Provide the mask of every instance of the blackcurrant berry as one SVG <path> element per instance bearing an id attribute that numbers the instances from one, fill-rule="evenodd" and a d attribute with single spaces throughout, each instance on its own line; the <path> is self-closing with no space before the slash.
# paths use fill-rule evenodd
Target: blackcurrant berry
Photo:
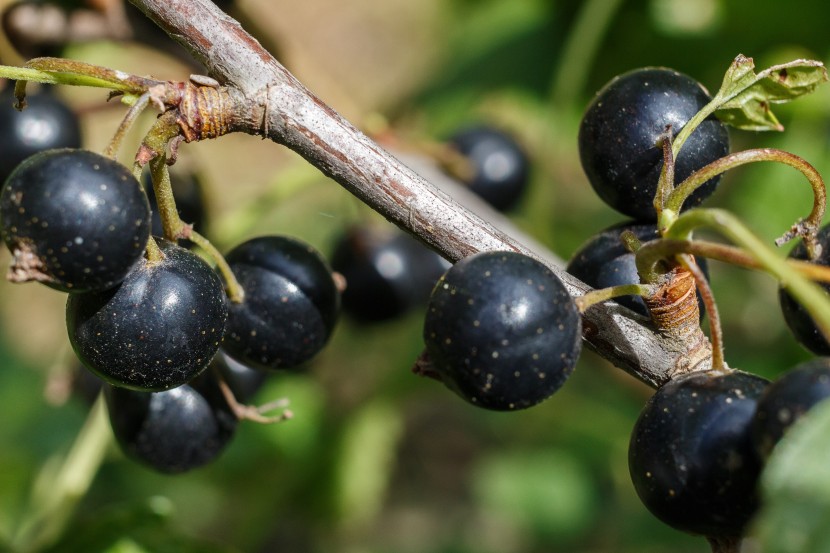
<path id="1" fill-rule="evenodd" d="M 137 390 L 165 390 L 189 382 L 207 366 L 217 351 L 224 334 L 228 310 L 222 282 L 210 266 L 197 255 L 170 242 L 158 240 L 164 259 L 149 262 L 143 257 L 119 286 L 107 291 L 69 295 L 66 312 L 69 339 L 78 357 L 86 367 L 111 384 Z"/>
<path id="2" fill-rule="evenodd" d="M 773 382 L 759 399 L 753 423 L 753 438 L 757 451 L 762 458 L 767 458 L 775 446 L 790 427 L 816 404 L 830 397 L 830 358 L 824 357 L 810 360 L 795 366 Z"/>
<path id="3" fill-rule="evenodd" d="M 532 258 L 514 252 L 488 252 L 474 255 L 455 264 L 437 283 L 429 302 L 424 327 L 424 338 L 428 355 L 438 376 L 450 389 L 469 402 L 484 408 L 496 410 L 512 410 L 530 407 L 546 399 L 561 387 L 573 370 L 581 349 L 581 321 L 577 308 L 562 282 L 546 267 Z"/>
<path id="4" fill-rule="evenodd" d="M 663 68 L 644 68 L 617 77 L 602 88 L 587 109 L 581 123 L 578 140 L 581 163 L 591 185 L 603 201 L 621 213 L 642 221 L 655 221 L 656 213 L 653 204 L 663 158 L 658 140 L 670 124 L 675 135 L 711 98 L 705 89 L 692 78 L 672 70 Z M 709 117 L 693 132 L 677 156 L 675 168 L 675 181 L 679 183 L 693 172 L 728 153 L 729 143 L 726 127 L 714 117 Z M 697 205 L 714 191 L 720 177 L 715 177 L 702 186 L 684 203 L 686 208 Z"/>
<path id="5" fill-rule="evenodd" d="M 655 224 L 630 221 L 611 226 L 601 231 L 580 247 L 567 264 L 566 271 L 597 290 L 620 285 L 640 283 L 640 279 L 636 265 L 635 254 L 627 250 L 621 238 L 623 232 L 629 231 L 640 241 L 644 243 L 659 238 L 659 233 Z M 620 304 L 646 317 L 650 316 L 647 307 L 641 296 L 622 296 L 614 299 Z M 704 257 L 696 260 L 704 274 L 708 275 L 708 263 Z M 698 299 L 702 317 L 704 312 L 702 300 Z"/>
<path id="6" fill-rule="evenodd" d="M 529 180 L 529 161 L 526 154 L 513 137 L 501 130 L 487 126 L 476 126 L 459 131 L 450 138 L 449 143 L 472 164 L 472 176 L 467 183 L 471 190 L 498 210 L 505 211 L 515 206 L 526 190 Z"/>
<path id="7" fill-rule="evenodd" d="M 761 464 L 752 444 L 751 424 L 758 399 L 768 383 L 765 379 L 746 373 L 734 371 L 727 373 L 696 372 L 676 378 L 659 388 L 642 411 L 632 432 L 629 451 L 629 467 L 632 480 L 639 497 L 652 514 L 671 527 L 683 531 L 715 538 L 739 537 L 758 506 L 756 486 Z"/>
<path id="8" fill-rule="evenodd" d="M 37 280 L 62 291 L 82 292 L 106 289 L 120 282 L 142 256 L 149 236 L 150 212 L 146 196 L 128 169 L 115 161 L 90 151 L 67 149 L 42 151 L 30 157 L 17 167 L 8 178 L 0 194 L 0 234 L 13 255 L 10 277 L 17 281 Z"/>
<path id="9" fill-rule="evenodd" d="M 368 227 L 355 227 L 348 230 L 339 240 L 334 249 L 331 261 L 333 269 L 343 276 L 347 284 L 342 296 L 342 311 L 357 321 L 367 323 L 387 321 L 400 316 L 417 306 L 424 306 L 435 283 L 449 267 L 449 263 L 437 254 L 410 236 L 399 232 L 383 233 Z"/>
<path id="10" fill-rule="evenodd" d="M 4 181 L 16 166 L 30 156 L 44 150 L 60 148 L 80 148 L 82 140 L 78 118 L 65 103 L 53 94 L 45 91 L 28 94 L 26 98 L 28 105 L 21 113 L 13 108 L 14 99 L 12 86 L 7 86 L 0 94 L 0 134 L 3 138 L 3 145 L 0 149 L 0 184 Z"/>
<path id="11" fill-rule="evenodd" d="M 314 248 L 298 240 L 283 236 L 265 236 L 252 239 L 236 247 L 225 256 L 245 295 L 243 302 L 231 304 L 227 330 L 223 348 L 230 356 L 246 365 L 268 369 L 291 368 L 307 361 L 319 352 L 328 341 L 339 313 L 339 292 L 328 264 Z"/>
<path id="12" fill-rule="evenodd" d="M 204 465 L 214 460 L 231 440 L 236 429 L 237 419 L 228 405 L 213 374 L 207 372 L 192 382 L 170 390 L 155 392 L 144 392 L 109 386 L 105 386 L 105 396 L 113 432 L 122 451 L 130 458 L 160 472 L 172 474 L 185 472 Z"/>
<path id="13" fill-rule="evenodd" d="M 782 288 L 779 292 L 779 301 L 786 324 L 798 342 L 807 349 L 817 355 L 830 356 L 830 343 L 818 327 L 806 309 Z M 821 254 L 810 262 L 825 266 L 830 266 L 830 225 L 821 228 L 817 236 L 818 243 L 822 248 Z M 789 258 L 800 260 L 808 260 L 808 254 L 806 246 L 802 242 L 792 249 Z M 820 283 L 821 287 L 830 294 L 830 284 Z"/>

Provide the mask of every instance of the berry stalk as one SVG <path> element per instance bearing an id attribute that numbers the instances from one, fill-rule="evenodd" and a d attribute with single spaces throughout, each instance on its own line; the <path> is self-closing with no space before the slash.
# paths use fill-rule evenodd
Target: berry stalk
<path id="1" fill-rule="evenodd" d="M 825 336 L 830 336 L 830 301 L 824 291 L 817 285 L 796 271 L 750 231 L 739 219 L 729 212 L 721 209 L 695 209 L 681 215 L 665 234 L 666 238 L 688 239 L 695 228 L 706 227 L 718 231 L 733 242 L 739 245 L 756 258 L 762 269 L 774 276 L 809 312 Z"/>
<path id="2" fill-rule="evenodd" d="M 818 171 L 804 159 L 792 153 L 772 148 L 746 150 L 731 154 L 711 163 L 696 171 L 676 187 L 669 195 L 660 219 L 660 228 L 667 229 L 680 211 L 684 202 L 693 192 L 710 179 L 731 169 L 753 162 L 767 161 L 781 163 L 794 168 L 803 174 L 813 190 L 814 200 L 813 208 L 807 218 L 798 223 L 786 234 L 775 242 L 778 246 L 800 235 L 804 237 L 812 256 L 815 249 L 815 237 L 825 213 L 827 196 L 824 182 Z"/>

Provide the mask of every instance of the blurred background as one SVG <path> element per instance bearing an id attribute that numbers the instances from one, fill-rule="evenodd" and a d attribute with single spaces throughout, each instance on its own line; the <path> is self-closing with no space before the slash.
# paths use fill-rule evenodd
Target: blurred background
<path id="1" fill-rule="evenodd" d="M 654 519 L 639 502 L 628 476 L 627 449 L 630 430 L 651 390 L 586 350 L 568 384 L 549 401 L 520 413 L 490 413 L 469 406 L 437 382 L 410 372 L 422 347 L 422 309 L 416 308 L 392 319 L 369 323 L 344 313 L 329 346 L 302 371 L 272 374 L 253 402 L 289 397 L 295 419 L 275 426 L 242 423 L 228 449 L 212 465 L 178 476 L 160 475 L 127 459 L 113 445 L 52 551 L 372 553 L 708 552 L 706 541 L 675 532 Z M 312 91 L 358 126 L 400 148 L 426 155 L 460 128 L 485 122 L 511 133 L 528 153 L 531 184 L 508 216 L 564 260 L 600 229 L 624 220 L 596 198 L 579 167 L 576 138 L 581 113 L 596 91 L 615 75 L 641 66 L 667 66 L 691 75 L 714 92 L 731 60 L 739 53 L 754 57 L 758 68 L 802 57 L 825 61 L 830 53 L 826 2 L 803 0 L 782 15 L 779 2 L 740 0 L 374 0 L 339 1 L 239 0 L 222 6 L 239 19 Z M 64 327 L 64 295 L 38 285 L 10 285 L 3 280 L 0 293 L 0 546 L 12 536 L 28 509 L 39 478 L 68 451 L 89 410 L 89 403 L 72 385 L 73 362 Z M 329 258 L 341 237 L 358 223 L 391 234 L 391 226 L 287 149 L 251 136 L 232 136 L 182 147 L 179 168 L 198 174 L 205 198 L 204 232 L 223 250 L 253 235 L 281 233 L 303 238 Z M 711 282 L 723 318 L 727 361 L 732 366 L 771 378 L 809 356 L 784 329 L 775 283 L 767 277 L 712 262 Z M 708 205 L 730 208 L 769 243 L 810 210 L 812 194 L 800 174 L 789 168 L 762 164 L 729 173 Z M 826 175 L 830 169 L 830 87 L 776 111 L 787 130 L 777 135 L 731 131 L 732 150 L 765 146 L 787 149 L 807 159 Z M 136 41 L 95 40 L 58 47 L 62 56 L 165 79 L 182 80 L 199 70 L 155 34 Z M 55 92 L 80 114 L 85 147 L 101 151 L 124 113 L 98 90 L 61 88 Z M 11 65 L 25 61 L 6 35 L 0 36 L 0 63 Z M 129 163 L 147 117 L 121 153 Z M 13 2 L 0 0 L 0 11 Z"/>

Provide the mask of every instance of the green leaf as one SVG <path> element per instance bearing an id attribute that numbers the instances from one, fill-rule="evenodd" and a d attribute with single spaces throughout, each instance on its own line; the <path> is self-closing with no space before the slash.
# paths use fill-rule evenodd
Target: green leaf
<path id="1" fill-rule="evenodd" d="M 815 407 L 792 427 L 784 438 L 776 447 L 762 476 L 763 509 L 756 522 L 755 533 L 759 538 L 762 553 L 815 553 L 830 552 L 830 488 L 830 401 L 825 401 Z"/>
<path id="2" fill-rule="evenodd" d="M 819 61 L 799 59 L 784 64 L 773 66 L 756 74 L 753 60 L 740 54 L 733 62 L 725 75 L 723 83 L 713 102 L 718 105 L 716 114 L 723 122 L 744 130 L 784 130 L 771 109 L 771 104 L 787 102 L 801 96 L 813 92 L 817 86 L 828 80 L 826 67 Z"/>

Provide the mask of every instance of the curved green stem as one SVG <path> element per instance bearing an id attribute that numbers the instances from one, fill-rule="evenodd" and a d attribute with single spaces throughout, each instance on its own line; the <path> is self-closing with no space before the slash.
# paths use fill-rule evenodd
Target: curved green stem
<path id="1" fill-rule="evenodd" d="M 801 225 L 797 225 L 801 233 L 808 233 L 812 235 L 811 241 L 819 228 L 825 213 L 827 198 L 825 184 L 820 174 L 812 165 L 802 158 L 794 154 L 781 150 L 769 148 L 747 150 L 731 154 L 717 160 L 694 172 L 675 188 L 670 194 L 665 207 L 675 214 L 680 212 L 683 204 L 690 195 L 702 185 L 712 178 L 729 170 L 752 162 L 765 161 L 777 162 L 794 168 L 803 174 L 812 188 L 814 197 L 813 209 Z M 779 240 L 784 241 L 794 238 L 800 232 L 795 229 Z"/>
<path id="2" fill-rule="evenodd" d="M 740 220 L 728 211 L 719 209 L 694 209 L 680 215 L 666 234 L 666 238 L 688 239 L 695 228 L 706 227 L 716 230 L 754 256 L 763 270 L 773 275 L 808 312 L 826 337 L 830 337 L 830 299 L 823 289 L 792 268 L 785 260 L 753 234 Z"/>
<path id="3" fill-rule="evenodd" d="M 129 109 L 119 125 L 112 139 L 103 152 L 104 155 L 114 160 L 116 159 L 118 150 L 126 134 L 132 127 L 140 115 L 150 102 L 151 97 L 151 93 L 148 92 L 141 95 L 135 103 Z"/>
<path id="4" fill-rule="evenodd" d="M 673 139 L 672 152 L 674 158 L 677 158 L 684 144 L 698 126 L 717 110 L 723 102 L 722 98 L 716 96 L 690 119 L 686 123 Z"/>
<path id="5" fill-rule="evenodd" d="M 224 280 L 229 298 L 235 303 L 241 303 L 244 298 L 244 292 L 221 252 L 205 237 L 193 230 L 191 226 L 183 222 L 179 216 L 174 199 L 166 155 L 160 155 L 151 160 L 150 165 L 154 191 L 165 238 L 172 241 L 182 238 L 189 240 L 201 248 L 215 263 Z"/>
<path id="6" fill-rule="evenodd" d="M 654 293 L 654 287 L 647 284 L 625 284 L 602 289 L 592 290 L 574 300 L 580 312 L 583 313 L 592 306 L 621 296 L 633 295 L 644 296 L 648 296 Z"/>
<path id="7" fill-rule="evenodd" d="M 224 279 L 227 292 L 229 299 L 235 303 L 241 303 L 244 299 L 244 290 L 237 280 L 225 258 L 213 244 L 203 236 L 196 231 L 190 230 L 186 238 L 204 250 L 209 257 L 216 263 L 217 268 Z"/>
<path id="8" fill-rule="evenodd" d="M 54 542 L 64 531 L 72 516 L 75 507 L 84 496 L 91 485 L 104 458 L 111 441 L 111 434 L 103 397 L 99 396 L 69 451 L 54 472 L 45 472 L 41 477 L 38 488 L 41 493 L 33 494 L 28 511 L 12 540 L 13 550 L 22 553 L 38 551 Z"/>

